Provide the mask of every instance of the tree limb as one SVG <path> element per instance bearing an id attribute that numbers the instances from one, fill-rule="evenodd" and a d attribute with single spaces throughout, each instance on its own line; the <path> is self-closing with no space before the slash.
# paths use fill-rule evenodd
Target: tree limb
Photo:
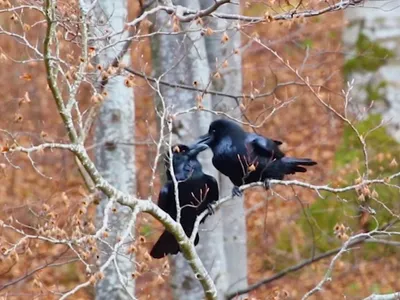
<path id="1" fill-rule="evenodd" d="M 395 292 L 397 293 L 387 294 L 372 294 L 368 297 L 363 299 L 366 300 L 400 300 L 400 292 Z"/>
<path id="2" fill-rule="evenodd" d="M 245 289 L 242 289 L 227 295 L 225 299 L 229 300 L 241 295 L 248 293 L 257 289 L 261 287 L 284 277 L 289 274 L 297 271 L 303 268 L 321 260 L 333 256 L 343 250 L 343 246 L 341 246 L 318 255 L 314 257 L 309 258 L 293 266 L 287 268 L 270 277 L 261 280 L 251 285 Z M 377 232 L 372 232 L 370 235 L 364 236 L 359 239 L 352 242 L 347 246 L 347 249 L 363 243 L 367 241 L 373 237 L 371 236 L 378 234 Z M 378 230 L 381 231 L 386 229 L 398 222 L 396 220 L 383 226 Z M 366 300 L 373 300 L 371 299 L 363 299 Z"/>
<path id="3" fill-rule="evenodd" d="M 297 11 L 297 8 L 291 11 L 271 16 L 253 17 L 236 14 L 220 13 L 215 11 L 222 5 L 231 1 L 225 0 L 221 1 L 217 1 L 211 6 L 202 10 L 194 10 L 179 6 L 170 5 L 166 6 L 158 6 L 148 11 L 143 14 L 141 20 L 147 16 L 155 13 L 159 11 L 164 11 L 170 15 L 174 15 L 181 22 L 190 22 L 202 17 L 209 16 L 222 19 L 242 21 L 253 23 L 266 22 L 284 20 L 289 20 L 299 18 L 305 18 L 318 16 L 327 13 L 345 9 L 351 6 L 355 6 L 360 4 L 364 1 L 356 0 L 345 0 L 339 1 L 334 4 L 318 10 L 311 10 Z M 135 26 L 138 22 L 136 19 L 126 24 L 130 26 Z"/>
<path id="4" fill-rule="evenodd" d="M 173 220 L 170 216 L 151 201 L 141 201 L 135 197 L 126 194 L 117 189 L 103 178 L 90 158 L 84 147 L 79 140 L 74 127 L 71 112 L 66 110 L 61 93 L 57 84 L 57 79 L 54 75 L 54 67 L 51 62 L 50 58 L 52 38 L 55 28 L 55 3 L 50 0 L 45 0 L 45 8 L 46 20 L 48 25 L 44 45 L 47 80 L 52 94 L 56 102 L 58 109 L 68 133 L 69 138 L 73 144 L 72 148 L 74 153 L 77 157 L 92 180 L 96 187 L 110 198 L 114 198 L 122 205 L 130 207 L 133 211 L 135 215 L 141 212 L 147 212 L 157 219 L 172 233 L 179 243 L 183 254 L 191 267 L 197 278 L 202 285 L 207 299 L 213 300 L 217 299 L 217 294 L 215 285 L 197 254 L 194 245 L 186 235 L 180 223 Z M 74 289 L 63 295 L 62 299 L 64 299 L 78 290 L 90 284 L 88 281 L 75 287 Z M 112 255 L 102 267 L 104 270 L 112 261 Z M 120 241 L 116 246 L 121 243 Z"/>

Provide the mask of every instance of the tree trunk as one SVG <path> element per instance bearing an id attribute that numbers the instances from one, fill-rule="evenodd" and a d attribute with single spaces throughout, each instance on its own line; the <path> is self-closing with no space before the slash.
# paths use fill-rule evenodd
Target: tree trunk
<path id="1" fill-rule="evenodd" d="M 207 25 L 216 32 L 213 35 L 206 37 L 206 46 L 208 59 L 210 67 L 212 73 L 219 72 L 221 78 L 213 77 L 212 89 L 220 91 L 229 94 L 238 95 L 242 95 L 242 76 L 240 47 L 241 43 L 240 33 L 235 28 L 235 22 L 227 22 L 226 20 L 214 18 L 207 18 Z M 222 205 L 221 210 L 223 229 L 225 255 L 227 263 L 228 287 L 228 293 L 247 287 L 247 252 L 246 219 L 244 201 L 243 197 L 240 198 L 236 197 Z M 231 116 L 241 120 L 241 113 L 239 105 L 234 99 L 220 96 L 212 96 L 212 102 L 213 106 L 216 110 L 226 112 Z M 220 193 L 222 198 L 231 195 L 233 186 L 229 178 L 219 173 Z M 219 13 L 240 14 L 240 5 L 226 4 L 219 8 Z M 204 0 L 201 3 L 203 9 L 213 4 L 214 0 Z M 224 32 L 229 36 L 229 40 L 224 43 L 221 42 L 223 37 Z M 228 66 L 222 66 L 225 60 Z M 239 51 L 235 55 L 234 50 Z M 244 294 L 241 299 L 247 297 Z"/>
<path id="2" fill-rule="evenodd" d="M 399 78 L 400 68 L 400 64 L 397 58 L 400 57 L 400 30 L 398 25 L 400 21 L 400 10 L 395 8 L 399 5 L 392 1 L 386 0 L 377 2 L 369 0 L 365 2 L 365 7 L 357 7 L 353 9 L 345 11 L 345 18 L 349 21 L 349 25 L 344 31 L 343 37 L 345 46 L 349 49 L 350 56 L 354 57 L 354 50 L 356 43 L 362 36 L 366 36 L 372 43 L 381 48 L 379 52 L 373 49 L 370 45 L 367 49 L 357 49 L 361 53 L 365 52 L 369 54 L 366 59 L 370 60 L 369 69 L 364 69 L 350 70 L 348 81 L 350 81 L 354 78 L 355 85 L 352 94 L 356 108 L 354 109 L 356 112 L 363 111 L 363 107 L 369 106 L 369 102 L 374 100 L 374 104 L 373 108 L 370 112 L 381 114 L 385 119 L 390 121 L 386 126 L 389 132 L 396 140 L 400 142 L 400 82 Z"/>
<path id="3" fill-rule="evenodd" d="M 95 152 L 96 166 L 107 181 L 120 190 L 132 195 L 136 191 L 135 172 L 135 150 L 133 146 L 135 129 L 134 125 L 135 119 L 133 90 L 124 86 L 124 77 L 119 75 L 109 79 L 104 89 L 107 93 L 98 116 L 95 133 L 95 142 L 97 146 Z M 130 277 L 135 268 L 134 257 L 126 255 L 129 243 L 128 239 L 118 251 L 116 260 L 120 275 L 113 262 L 104 272 L 104 278 L 96 283 L 96 299 L 131 299 L 134 292 L 134 280 Z M 92 33 L 98 36 L 123 31 L 128 11 L 126 1 L 118 0 L 99 0 L 95 8 Z M 134 228 L 127 228 L 128 220 L 131 215 L 131 209 L 114 203 L 111 210 L 107 211 L 109 218 L 107 229 L 109 235 L 105 240 L 112 248 L 125 230 L 130 230 L 133 236 Z M 122 49 L 124 43 L 120 43 L 101 52 L 96 61 L 106 70 Z M 104 198 L 97 207 L 96 228 L 101 228 L 103 224 L 105 209 L 111 199 Z M 113 251 L 107 244 L 99 242 L 100 254 L 100 264 L 102 264 L 109 258 Z M 106 46 L 126 37 L 127 33 L 113 37 L 105 42 L 99 42 L 96 46 L 97 51 Z M 130 65 L 130 51 L 123 57 L 122 62 L 126 65 Z M 132 145 L 125 145 L 130 142 Z M 117 211 L 113 212 L 115 207 Z"/>
<path id="4" fill-rule="evenodd" d="M 157 35 L 152 39 L 153 57 L 153 66 L 156 77 L 166 72 L 162 79 L 172 83 L 183 83 L 189 85 L 193 84 L 200 88 L 205 88 L 209 82 L 210 74 L 204 39 L 198 30 L 182 35 Z M 208 218 L 206 223 L 200 226 L 200 241 L 196 248 L 199 255 L 210 275 L 217 287 L 219 298 L 222 299 L 227 288 L 226 273 L 226 265 L 223 244 L 223 231 L 220 211 L 218 210 L 214 216 Z M 182 255 L 178 255 L 171 258 L 172 271 L 172 286 L 175 299 L 184 300 L 201 299 L 205 296 L 201 286 Z M 179 116 L 174 125 L 175 130 L 174 142 L 192 143 L 200 135 L 206 133 L 209 125 L 212 120 L 212 115 L 205 112 L 196 112 Z M 173 107 L 173 111 L 183 111 L 196 105 L 196 96 L 201 93 L 161 86 L 161 91 L 166 107 Z M 159 12 L 154 21 L 154 31 L 172 31 L 174 26 L 179 26 L 183 31 L 199 27 L 194 22 L 190 24 L 173 24 L 170 16 L 163 12 Z M 218 174 L 211 162 L 212 152 L 208 150 L 199 155 L 199 159 L 202 164 L 204 172 L 218 179 Z M 199 9 L 199 1 L 184 0 L 174 3 L 194 9 Z M 208 94 L 203 96 L 202 105 L 210 109 L 211 100 Z"/>

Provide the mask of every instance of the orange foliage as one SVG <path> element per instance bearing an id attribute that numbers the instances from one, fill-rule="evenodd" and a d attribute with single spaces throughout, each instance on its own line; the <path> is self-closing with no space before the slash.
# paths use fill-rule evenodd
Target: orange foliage
<path id="1" fill-rule="evenodd" d="M 43 227 L 43 235 L 48 237 L 79 236 L 86 232 L 92 232 L 95 201 L 89 199 L 71 153 L 47 150 L 32 155 L 37 171 L 26 154 L 11 154 L 1 160 L 0 218 L 33 235 L 32 228 Z M 256 99 L 245 98 L 241 105 L 244 116 L 253 121 L 259 121 L 275 104 L 297 97 L 295 101 L 276 113 L 256 132 L 284 141 L 288 155 L 315 158 L 319 164 L 303 175 L 295 178 L 318 184 L 330 181 L 333 158 L 343 125 L 318 103 L 307 87 L 298 84 L 278 87 L 272 96 Z M 342 89 L 343 79 L 341 72 L 340 36 L 343 20 L 342 13 L 332 13 L 315 23 L 312 19 L 283 22 L 269 22 L 244 28 L 246 34 L 252 36 L 256 33 L 261 40 L 270 41 L 271 47 L 297 68 L 304 67 L 304 72 L 313 84 L 322 85 L 320 93 L 334 108 L 342 109 L 342 99 L 335 94 Z M 3 59 L 0 86 L 2 98 L 0 127 L 13 134 L 19 144 L 30 145 L 45 141 L 67 141 L 66 133 L 48 88 L 43 64 L 34 61 L 24 64 L 19 64 Z M 67 290 L 88 279 L 84 265 L 77 262 L 74 253 L 63 245 L 49 246 L 47 242 L 39 241 L 34 243 L 21 243 L 12 254 L 0 264 L 0 287 L 44 265 L 66 262 L 70 263 L 41 269 L 32 276 L 0 291 L 0 295 L 7 295 L 13 299 L 26 298 L 27 294 L 50 299 L 59 298 L 48 290 Z M 298 198 L 307 206 L 315 200 L 312 191 L 288 187 L 275 189 L 284 199 L 275 197 L 267 200 L 272 194 L 257 189 L 246 192 L 248 236 L 249 283 L 274 274 L 274 244 L 282 231 L 302 213 Z M 127 78 L 127 86 L 134 87 L 136 111 L 136 164 L 141 171 L 137 173 L 137 193 L 139 197 L 156 200 L 160 185 L 158 175 L 153 192 L 149 195 L 149 180 L 156 151 L 153 141 L 158 135 L 153 99 L 154 93 L 144 78 Z M 265 49 L 254 44 L 243 53 L 243 94 L 255 95 L 273 91 L 278 83 L 295 81 L 296 77 Z M 151 236 L 141 238 L 129 251 L 137 255 L 138 270 L 131 276 L 137 280 L 138 299 L 171 299 L 168 285 L 169 265 L 166 259 L 153 262 L 147 251 L 158 235 L 157 229 Z M 250 294 L 258 299 L 297 299 L 316 284 L 327 269 L 327 261 L 322 261 L 290 276 L 263 287 Z M 353 271 L 349 272 L 352 266 L 346 262 L 338 264 L 338 272 L 344 274 L 325 287 L 323 299 L 341 299 L 344 283 L 356 279 L 366 285 L 379 279 L 380 273 L 374 272 L 375 264 L 361 261 Z M 151 55 L 149 39 L 145 39 L 131 45 L 133 68 L 151 74 Z M 23 29 L 13 23 L 8 25 L 18 31 L 24 30 L 32 37 L 42 36 L 43 26 L 32 26 L 38 17 L 34 12 L 26 12 Z M 0 42 L 1 50 L 16 59 L 29 58 L 20 45 L 6 36 Z M 385 282 L 394 287 L 397 282 L 395 262 L 379 266 L 385 273 Z M 92 104 L 88 91 L 83 87 L 78 95 L 82 112 Z M 91 299 L 93 294 L 93 284 L 77 293 L 73 299 Z M 144 226 L 158 226 L 149 215 L 142 215 L 138 224 L 138 232 Z M 77 50 L 69 44 L 61 43 L 63 53 L 70 53 L 69 62 L 76 60 Z M 6 241 L 17 240 L 20 236 L 5 230 L 0 239 L 0 248 Z M 293 256 L 298 257 L 295 244 L 302 241 L 302 233 L 294 231 L 292 235 Z M 13 143 L 8 134 L 0 134 L 0 144 L 6 151 Z M 78 15 L 73 4 L 64 2 L 64 12 L 71 17 Z M 79 255 L 96 256 L 97 250 L 94 244 L 92 248 L 78 249 Z M 313 46 L 307 54 L 300 42 L 306 38 L 313 40 Z M 101 279 L 101 274 L 96 274 L 89 278 L 92 284 Z M 130 10 L 130 20 L 138 13 L 137 6 Z M 146 21 L 141 27 L 142 33 L 148 32 L 149 25 Z M 222 43 L 228 43 L 230 37 L 223 35 Z M 206 28 L 207 34 L 213 35 L 213 28 Z M 249 41 L 243 35 L 243 43 Z"/>

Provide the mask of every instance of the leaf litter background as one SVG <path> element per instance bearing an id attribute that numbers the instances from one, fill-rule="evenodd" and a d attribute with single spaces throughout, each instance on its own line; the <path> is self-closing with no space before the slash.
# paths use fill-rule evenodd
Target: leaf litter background
<path id="1" fill-rule="evenodd" d="M 353 193 L 346 195 L 348 203 L 326 194 L 326 199 L 318 199 L 314 192 L 301 188 L 275 187 L 279 196 L 257 189 L 247 191 L 245 201 L 247 210 L 249 283 L 253 283 L 311 256 L 312 252 L 319 253 L 339 246 L 341 242 L 333 233 L 334 224 L 342 223 L 355 233 L 370 225 L 368 216 L 358 218 L 357 194 Z M 43 228 L 56 235 L 74 234 L 77 222 L 85 233 L 93 230 L 94 203 L 89 205 L 87 211 L 82 201 L 87 194 L 71 154 L 59 151 L 46 151 L 32 155 L 36 168 L 45 175 L 39 176 L 26 155 L 14 154 L 9 159 L 16 167 L 1 158 L 0 217 L 33 234 L 27 226 Z M 275 96 L 243 101 L 245 114 L 252 121 L 259 121 L 260 110 L 269 113 L 268 107 L 279 101 L 288 101 L 294 97 L 295 101 L 275 113 L 257 132 L 285 142 L 287 154 L 302 157 L 311 157 L 319 162 L 318 166 L 295 178 L 315 184 L 331 183 L 335 186 L 353 183 L 361 166 L 361 153 L 352 133 L 328 111 L 321 106 L 306 87 L 297 84 L 275 89 Z M 265 23 L 245 28 L 246 34 L 252 35 L 256 33 L 294 67 L 298 68 L 303 65 L 303 75 L 309 77 L 311 83 L 322 86 L 321 91 L 325 100 L 338 110 L 343 110 L 343 100 L 340 94 L 345 81 L 342 71 L 344 60 L 341 45 L 341 32 L 345 24 L 341 12 L 304 20 Z M 27 145 L 47 141 L 66 141 L 67 137 L 47 87 L 44 69 L 41 63 L 17 64 L 2 57 L 2 79 L 0 83 L 2 98 L 0 126 L 16 135 L 19 143 Z M 53 292 L 68 290 L 87 279 L 84 266 L 76 261 L 76 256 L 64 246 L 31 241 L 22 244 L 10 258 L 2 258 L 0 266 L 0 295 L 9 299 L 37 298 L 42 299 L 59 298 Z M 326 283 L 323 291 L 311 298 L 316 299 L 359 299 L 374 292 L 382 293 L 400 290 L 398 253 L 395 248 L 381 245 L 364 245 L 345 255 L 336 265 L 332 282 Z M 136 245 L 138 269 L 137 292 L 138 299 L 171 299 L 168 277 L 169 269 L 167 260 L 149 261 L 145 254 L 160 233 L 162 227 L 145 214 L 140 219 L 136 230 L 144 239 Z M 155 149 L 151 139 L 158 136 L 152 99 L 153 93 L 144 80 L 135 78 L 137 151 L 137 195 L 148 199 L 148 186 Z M 295 76 L 265 49 L 254 44 L 243 52 L 243 94 L 270 92 L 279 83 L 297 80 Z M 330 260 L 325 259 L 252 292 L 250 296 L 256 299 L 298 299 L 322 279 Z M 376 176 L 396 171 L 389 164 L 398 154 L 398 145 L 385 136 L 385 131 L 379 131 L 371 142 L 371 162 Z M 132 43 L 132 56 L 134 68 L 151 74 L 151 57 L 149 40 Z M 20 45 L 3 36 L 0 40 L 1 51 L 15 58 L 26 59 L 30 56 Z M 379 194 L 395 212 L 399 212 L 398 192 L 382 190 Z M 261 14 L 269 7 L 256 3 L 250 6 L 245 3 L 242 10 L 247 14 Z M 0 247 L 8 246 L 7 241 L 15 240 L 19 237 L 7 230 L 1 230 Z M 92 105 L 87 90 L 82 89 L 80 102 L 82 111 Z M 93 297 L 93 286 L 78 292 L 73 299 L 89 299 Z M 61 43 L 62 53 L 70 53 L 71 62 L 80 50 Z M 31 38 L 41 36 L 45 26 L 38 25 L 27 32 Z M 20 25 L 2 18 L 2 26 L 21 32 Z M 26 23 L 33 24 L 38 17 L 30 12 L 25 15 Z M 0 134 L 1 145 L 8 148 L 10 141 L 6 134 Z M 63 3 L 65 12 L 71 15 L 74 9 L 72 3 Z M 377 120 L 367 120 L 359 125 L 371 129 Z M 390 219 L 381 207 L 374 207 L 384 220 Z M 130 8 L 130 19 L 137 15 L 137 7 Z M 158 179 L 152 199 L 156 199 L 160 184 Z M 148 22 L 140 27 L 144 32 L 148 31 Z M 5 285 L 21 278 L 25 278 L 10 286 Z M 32 276 L 24 277 L 36 269 Z M 55 263 L 59 265 L 40 268 Z M 92 138 L 86 144 L 92 146 Z M 243 45 L 248 40 L 243 36 Z"/>

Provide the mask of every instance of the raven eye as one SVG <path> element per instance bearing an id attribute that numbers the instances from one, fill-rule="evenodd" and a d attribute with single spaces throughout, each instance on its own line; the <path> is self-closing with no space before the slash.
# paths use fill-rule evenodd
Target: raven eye
<path id="1" fill-rule="evenodd" d="M 212 133 L 215 133 L 217 131 L 214 129 L 213 128 Z"/>

